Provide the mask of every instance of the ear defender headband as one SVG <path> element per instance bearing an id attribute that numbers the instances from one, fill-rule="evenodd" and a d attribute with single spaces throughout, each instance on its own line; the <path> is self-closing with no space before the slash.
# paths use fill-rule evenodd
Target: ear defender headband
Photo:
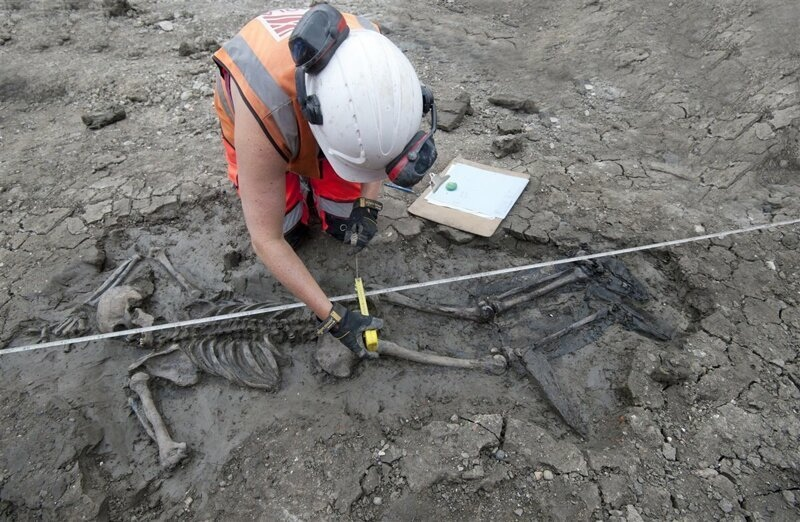
<path id="1" fill-rule="evenodd" d="M 317 95 L 307 96 L 305 74 L 316 75 L 326 67 L 335 52 L 349 34 L 349 28 L 343 16 L 338 10 L 327 4 L 318 4 L 307 11 L 300 20 L 289 38 L 290 53 L 296 66 L 295 79 L 298 100 L 303 117 L 311 124 L 323 125 L 323 116 Z M 419 182 L 437 159 L 437 153 L 433 138 L 437 123 L 436 109 L 433 94 L 427 87 L 422 86 L 423 114 L 431 113 L 431 128 L 428 132 L 418 131 L 398 157 L 389 162 L 385 170 L 389 179 L 400 186 L 409 187 Z"/>

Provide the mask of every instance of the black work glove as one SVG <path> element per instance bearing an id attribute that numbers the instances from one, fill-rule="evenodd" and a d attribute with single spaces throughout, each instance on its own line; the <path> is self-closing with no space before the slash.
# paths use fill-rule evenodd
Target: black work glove
<path id="1" fill-rule="evenodd" d="M 328 318 L 319 325 L 317 335 L 329 333 L 343 344 L 360 358 L 378 358 L 378 353 L 367 351 L 364 344 L 363 333 L 367 330 L 380 329 L 383 325 L 383 320 L 372 316 L 364 316 L 356 311 L 351 311 L 340 304 L 335 303 Z"/>
<path id="2" fill-rule="evenodd" d="M 346 244 L 350 244 L 355 248 L 355 252 L 362 250 L 367 245 L 377 232 L 377 222 L 378 214 L 383 206 L 380 202 L 366 198 L 360 196 L 353 204 L 353 208 L 349 220 L 349 229 L 345 232 L 344 241 Z"/>

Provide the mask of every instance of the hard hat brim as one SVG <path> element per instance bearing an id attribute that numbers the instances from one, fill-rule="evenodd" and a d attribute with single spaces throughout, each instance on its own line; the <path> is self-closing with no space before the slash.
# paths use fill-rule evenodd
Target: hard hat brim
<path id="1" fill-rule="evenodd" d="M 359 183 L 367 183 L 380 181 L 388 177 L 385 170 L 361 169 L 341 160 L 334 155 L 325 156 L 339 177 L 347 181 Z"/>

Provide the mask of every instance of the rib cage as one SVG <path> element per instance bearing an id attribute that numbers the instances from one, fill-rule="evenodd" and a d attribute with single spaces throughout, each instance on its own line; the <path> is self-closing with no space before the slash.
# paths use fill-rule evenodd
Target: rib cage
<path id="1" fill-rule="evenodd" d="M 290 362 L 275 348 L 270 339 L 270 335 L 279 332 L 281 324 L 287 322 L 270 315 L 268 321 L 264 316 L 258 315 L 201 325 L 188 329 L 165 331 L 158 336 L 158 343 L 176 342 L 181 349 L 201 371 L 218 376 L 242 386 L 272 391 L 279 388 L 281 379 L 276 357 L 282 362 Z M 228 302 L 221 304 L 201 302 L 192 307 L 195 315 L 202 317 L 216 316 L 249 311 L 271 306 L 272 303 L 261 303 L 247 304 Z"/>
<path id="2" fill-rule="evenodd" d="M 249 338 L 222 338 L 215 336 L 207 336 L 193 339 L 180 345 L 182 350 L 200 370 L 213 375 L 219 376 L 242 386 L 273 391 L 280 386 L 280 372 L 272 351 L 272 345 L 265 335 L 261 340 Z"/>

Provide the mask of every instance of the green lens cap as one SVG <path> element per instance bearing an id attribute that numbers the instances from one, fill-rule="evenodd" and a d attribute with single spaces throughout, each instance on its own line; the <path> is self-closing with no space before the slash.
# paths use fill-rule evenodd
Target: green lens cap
<path id="1" fill-rule="evenodd" d="M 457 188 L 457 183 L 455 182 L 447 182 L 445 186 L 446 190 L 451 191 L 455 191 Z"/>

